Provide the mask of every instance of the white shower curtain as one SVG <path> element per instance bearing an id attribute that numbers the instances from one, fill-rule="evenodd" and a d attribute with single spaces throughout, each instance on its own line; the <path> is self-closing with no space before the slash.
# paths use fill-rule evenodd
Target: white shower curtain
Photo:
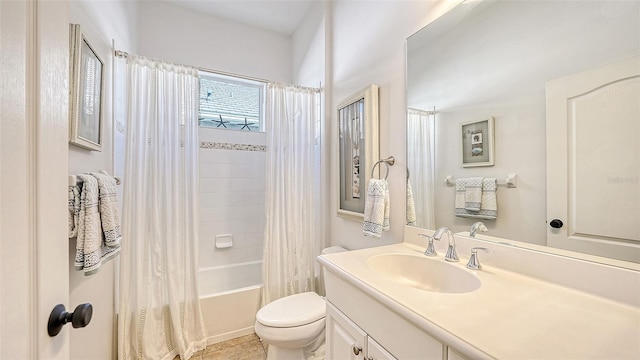
<path id="1" fill-rule="evenodd" d="M 416 218 L 416 226 L 423 228 L 434 229 L 435 223 L 435 194 L 434 189 L 435 173 L 434 154 L 435 148 L 434 144 L 435 138 L 434 128 L 435 116 L 435 111 L 428 111 L 413 109 L 408 109 L 407 134 L 407 164 L 409 171 L 409 181 L 413 194 Z"/>
<path id="2" fill-rule="evenodd" d="M 127 127 L 124 183 L 123 234 L 126 239 L 122 250 L 120 276 L 120 295 L 118 325 L 118 359 L 172 359 L 177 355 L 186 360 L 195 352 L 206 347 L 206 336 L 200 309 L 196 284 L 198 229 L 198 154 L 199 148 L 197 132 L 198 86 L 198 71 L 194 69 L 129 55 L 127 62 L 128 123 Z"/>
<path id="3" fill-rule="evenodd" d="M 266 214 L 264 248 L 263 277 L 264 286 L 262 300 L 263 305 L 282 297 L 298 293 L 315 290 L 315 258 L 318 254 L 314 245 L 316 228 L 316 222 L 314 216 L 314 150 L 315 126 L 319 116 L 319 95 L 317 90 L 282 84 L 269 84 L 267 89 L 266 110 L 267 154 L 266 170 Z"/>

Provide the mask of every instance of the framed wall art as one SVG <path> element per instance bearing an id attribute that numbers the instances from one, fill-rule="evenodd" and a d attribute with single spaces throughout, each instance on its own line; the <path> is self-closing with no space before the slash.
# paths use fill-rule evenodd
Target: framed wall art
<path id="1" fill-rule="evenodd" d="M 365 194 L 372 166 L 379 159 L 379 141 L 378 86 L 371 85 L 366 88 L 350 96 L 339 104 L 337 110 L 339 126 L 339 172 L 339 188 L 338 215 L 362 221 L 364 217 Z"/>
<path id="2" fill-rule="evenodd" d="M 488 119 L 477 121 L 461 123 L 461 141 L 462 145 L 461 154 L 461 167 L 467 167 L 494 166 L 494 117 L 489 117 Z"/>
<path id="3" fill-rule="evenodd" d="M 70 24 L 70 132 L 69 143 L 94 151 L 101 151 L 102 147 L 104 86 L 104 62 L 81 30 L 80 25 L 76 24 Z"/>

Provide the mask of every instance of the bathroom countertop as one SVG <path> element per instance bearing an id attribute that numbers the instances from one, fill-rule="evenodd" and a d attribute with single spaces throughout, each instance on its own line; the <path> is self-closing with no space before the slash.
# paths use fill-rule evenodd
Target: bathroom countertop
<path id="1" fill-rule="evenodd" d="M 372 256 L 383 254 L 403 254 L 422 255 L 423 249 L 408 243 L 404 243 L 320 256 L 319 261 L 329 271 L 359 288 L 399 314 L 406 314 L 415 325 L 453 348 L 473 357 L 507 359 L 523 358 L 538 359 L 584 359 L 591 358 L 640 359 L 640 309 L 634 306 L 597 296 L 494 267 L 484 266 L 482 270 L 474 271 L 464 268 L 468 258 L 460 257 L 460 262 L 451 264 L 473 273 L 483 283 L 479 289 L 471 292 L 454 294 L 430 292 L 400 284 L 368 268 L 367 261 Z M 441 256 L 435 261 L 445 261 Z"/>

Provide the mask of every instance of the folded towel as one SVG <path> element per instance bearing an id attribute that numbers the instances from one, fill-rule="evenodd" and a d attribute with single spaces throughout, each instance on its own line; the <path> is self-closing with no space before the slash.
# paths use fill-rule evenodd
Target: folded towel
<path id="1" fill-rule="evenodd" d="M 100 196 L 98 179 L 92 175 L 86 174 L 82 174 L 77 176 L 81 180 L 82 188 L 80 195 L 80 208 L 76 225 L 77 230 L 76 249 L 76 253 L 74 263 L 76 270 L 83 271 L 86 275 L 90 275 L 98 271 L 102 263 L 108 260 L 118 253 L 120 249 L 119 243 L 114 246 L 107 245 L 104 240 L 101 217 L 99 210 Z M 121 237 L 116 240 L 120 241 Z"/>
<path id="2" fill-rule="evenodd" d="M 482 189 L 483 177 L 470 177 L 472 178 L 457 179 L 464 181 L 465 191 L 465 209 L 471 211 L 480 211 L 481 207 L 482 195 Z"/>
<path id="3" fill-rule="evenodd" d="M 482 202 L 480 211 L 486 219 L 497 219 L 497 197 L 496 193 L 497 189 L 497 178 L 484 178 L 482 188 Z"/>
<path id="4" fill-rule="evenodd" d="M 389 194 L 387 181 L 383 179 L 370 179 L 366 195 L 364 214 L 364 218 L 363 231 L 366 236 L 381 237 L 383 229 L 386 231 L 390 229 L 389 220 Z"/>
<path id="5" fill-rule="evenodd" d="M 416 225 L 416 219 L 415 204 L 412 191 L 411 185 L 409 179 L 407 179 L 406 190 L 406 219 L 408 225 Z"/>
<path id="6" fill-rule="evenodd" d="M 471 211 L 466 208 L 466 183 L 465 179 L 457 179 L 456 182 L 455 209 L 455 215 L 459 217 L 474 218 L 489 220 L 495 220 L 497 217 L 497 198 L 496 194 L 497 186 L 497 182 L 496 178 L 483 178 L 482 183 L 481 200 L 480 209 L 477 211 Z"/>

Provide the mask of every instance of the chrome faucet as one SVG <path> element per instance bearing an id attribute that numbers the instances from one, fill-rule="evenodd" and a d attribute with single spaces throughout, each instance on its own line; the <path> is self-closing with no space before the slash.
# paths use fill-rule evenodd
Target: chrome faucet
<path id="1" fill-rule="evenodd" d="M 431 236 L 424 234 L 421 233 L 417 235 L 420 237 L 424 237 L 428 238 L 428 244 L 426 249 L 424 253 L 424 255 L 433 257 L 437 256 L 437 253 L 433 242 L 434 238 Z M 438 240 L 440 239 L 435 239 Z"/>
<path id="2" fill-rule="evenodd" d="M 472 224 L 470 231 L 470 237 L 474 238 L 478 230 L 479 230 L 483 232 L 489 231 L 488 230 L 484 224 L 483 222 L 474 222 L 476 223 Z"/>
<path id="3" fill-rule="evenodd" d="M 445 258 L 446 261 L 454 262 L 458 262 L 459 260 L 456 250 L 455 238 L 453 234 L 449 228 L 445 227 L 440 227 L 442 228 L 437 229 L 432 237 L 436 240 L 440 240 L 443 234 L 446 233 L 448 237 L 449 243 Z"/>

